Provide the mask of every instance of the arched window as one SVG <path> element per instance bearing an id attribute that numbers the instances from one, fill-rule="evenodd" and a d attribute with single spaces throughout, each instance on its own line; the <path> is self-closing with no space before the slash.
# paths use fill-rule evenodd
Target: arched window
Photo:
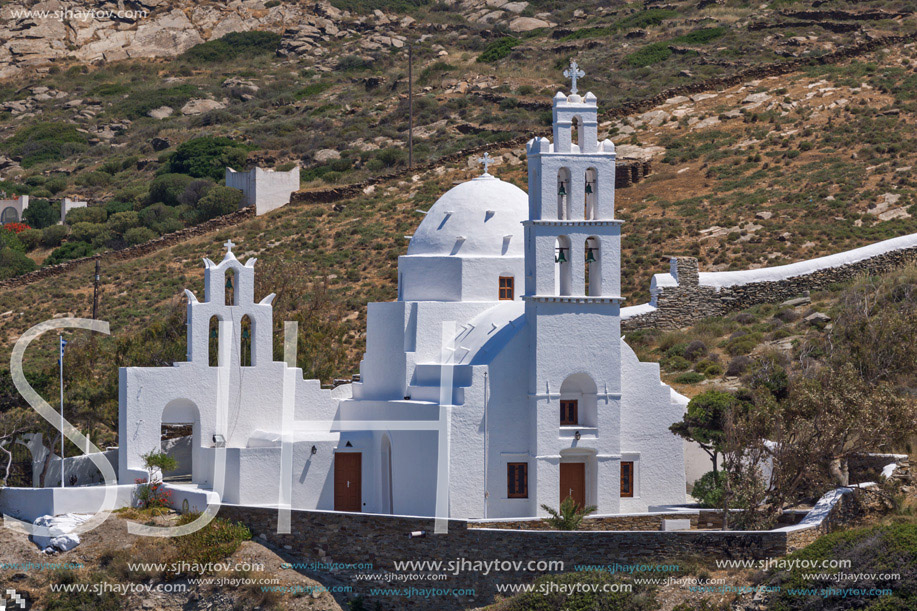
<path id="1" fill-rule="evenodd" d="M 219 318 L 216 316 L 212 316 L 209 321 L 208 342 L 209 349 L 208 352 L 209 366 L 216 366 L 220 363 L 218 361 L 219 339 Z"/>
<path id="2" fill-rule="evenodd" d="M 557 184 L 558 182 L 557 191 L 558 195 L 557 204 L 557 217 L 559 220 L 570 219 L 569 208 L 570 195 L 572 187 L 570 180 L 571 176 L 570 172 L 568 168 L 561 168 L 558 172 Z"/>
<path id="3" fill-rule="evenodd" d="M 601 260 L 600 243 L 597 237 L 592 237 L 586 238 L 585 245 L 585 294 L 588 296 L 598 296 L 602 294 L 601 289 Z"/>
<path id="4" fill-rule="evenodd" d="M 235 300 L 235 297 L 238 293 L 238 275 L 234 269 L 228 269 L 225 275 L 225 290 L 224 305 L 238 305 Z"/>
<path id="5" fill-rule="evenodd" d="M 555 294 L 560 295 L 572 295 L 572 269 L 570 239 L 566 236 L 558 236 L 555 248 Z"/>
<path id="6" fill-rule="evenodd" d="M 585 199 L 584 220 L 595 220 L 597 216 L 596 204 L 597 200 L 597 172 L 595 168 L 588 168 L 585 173 Z"/>
<path id="7" fill-rule="evenodd" d="M 17 210 L 11 206 L 6 208 L 5 208 L 0 216 L 0 225 L 4 225 L 8 223 L 14 223 L 19 221 L 19 218 Z"/>
<path id="8" fill-rule="evenodd" d="M 581 122 L 580 117 L 576 116 L 571 119 L 571 149 L 576 150 L 572 147 L 579 147 L 580 143 L 581 129 Z"/>
<path id="9" fill-rule="evenodd" d="M 254 326 L 250 317 L 246 314 L 242 319 L 240 325 L 241 329 L 240 336 L 240 366 L 252 366 L 252 347 L 254 331 Z"/>
<path id="10" fill-rule="evenodd" d="M 589 427 L 596 426 L 597 410 L 597 386 L 591 377 L 585 373 L 577 373 L 569 376 L 562 383 L 560 390 L 560 412 L 559 417 L 561 426 L 574 426 Z"/>

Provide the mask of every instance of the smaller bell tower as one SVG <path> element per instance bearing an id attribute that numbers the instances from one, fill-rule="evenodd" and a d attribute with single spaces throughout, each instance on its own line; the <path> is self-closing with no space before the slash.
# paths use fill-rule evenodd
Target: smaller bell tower
<path id="1" fill-rule="evenodd" d="M 256 259 L 250 257 L 243 266 L 231 251 L 235 245 L 230 239 L 225 245 L 227 252 L 219 265 L 205 257 L 205 288 L 204 301 L 200 302 L 190 290 L 184 289 L 188 299 L 187 314 L 187 360 L 199 366 L 209 366 L 211 339 L 217 339 L 221 348 L 224 342 L 230 342 L 230 367 L 256 366 L 273 362 L 272 332 L 272 300 L 276 296 L 272 293 L 258 303 L 254 303 L 255 267 Z M 211 338 L 211 321 L 215 317 L 221 324 L 216 325 L 216 338 Z"/>

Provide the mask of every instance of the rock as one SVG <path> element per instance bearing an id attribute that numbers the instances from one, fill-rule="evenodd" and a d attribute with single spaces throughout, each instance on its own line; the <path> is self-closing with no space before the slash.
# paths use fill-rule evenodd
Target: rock
<path id="1" fill-rule="evenodd" d="M 769 211 L 760 211 L 755 214 L 755 218 L 763 220 L 767 220 L 773 217 L 773 213 Z"/>
<path id="2" fill-rule="evenodd" d="M 640 115 L 641 120 L 649 125 L 658 127 L 659 126 L 670 118 L 670 114 L 662 110 L 653 110 Z"/>
<path id="3" fill-rule="evenodd" d="M 771 99 L 771 97 L 768 93 L 764 92 L 750 94 L 742 100 L 742 104 L 752 104 L 759 105 Z"/>
<path id="4" fill-rule="evenodd" d="M 719 117 L 709 117 L 693 124 L 692 127 L 693 130 L 699 129 L 703 129 L 708 128 L 720 123 Z"/>
<path id="5" fill-rule="evenodd" d="M 250 80 L 246 80 L 240 77 L 231 77 L 223 82 L 221 85 L 222 88 L 233 88 L 246 90 L 252 92 L 257 92 L 260 88 Z"/>
<path id="6" fill-rule="evenodd" d="M 514 32 L 524 32 L 542 28 L 551 27 L 551 23 L 540 19 L 528 17 L 518 17 L 510 22 L 509 29 Z"/>
<path id="7" fill-rule="evenodd" d="M 831 317 L 823 313 L 819 312 L 816 312 L 804 318 L 804 321 L 809 324 L 814 326 L 817 325 L 826 324 L 831 321 Z"/>
<path id="8" fill-rule="evenodd" d="M 689 97 L 681 95 L 664 100 L 666 105 L 673 105 L 682 104 L 691 101 Z"/>
<path id="9" fill-rule="evenodd" d="M 501 8 L 506 11 L 516 14 L 521 14 L 528 6 L 528 2 L 506 2 Z"/>
<path id="10" fill-rule="evenodd" d="M 620 145 L 615 148 L 618 159 L 637 159 L 643 161 L 649 161 L 655 156 L 660 155 L 665 153 L 665 148 L 658 146 L 641 147 L 633 145 Z"/>
<path id="11" fill-rule="evenodd" d="M 202 114 L 214 110 L 226 108 L 224 104 L 215 100 L 203 99 L 196 99 L 188 101 L 181 109 L 182 114 L 187 115 L 195 115 Z"/>
<path id="12" fill-rule="evenodd" d="M 64 103 L 64 107 L 72 108 L 80 106 L 84 103 L 82 99 L 74 99 Z"/>
<path id="13" fill-rule="evenodd" d="M 149 142 L 154 151 L 159 151 L 164 150 L 170 147 L 171 143 L 168 139 L 161 137 L 155 137 Z"/>
<path id="14" fill-rule="evenodd" d="M 148 116 L 160 120 L 164 119 L 172 115 L 174 111 L 171 107 L 167 106 L 161 106 L 161 107 L 148 111 Z"/>
<path id="15" fill-rule="evenodd" d="M 806 305 L 811 303 L 811 298 L 807 296 L 791 299 L 785 301 L 780 304 L 783 307 L 797 307 L 802 305 Z"/>
<path id="16" fill-rule="evenodd" d="M 340 159 L 341 157 L 340 153 L 334 149 L 320 149 L 314 154 L 314 158 L 316 162 L 323 163 L 333 160 Z"/>

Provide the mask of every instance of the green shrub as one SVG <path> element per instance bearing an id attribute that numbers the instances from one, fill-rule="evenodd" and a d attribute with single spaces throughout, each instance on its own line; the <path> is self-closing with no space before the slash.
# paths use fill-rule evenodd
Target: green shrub
<path id="1" fill-rule="evenodd" d="M 78 185 L 88 187 L 94 187 L 106 185 L 111 182 L 111 175 L 102 171 L 92 171 L 79 174 L 76 178 L 75 181 Z"/>
<path id="2" fill-rule="evenodd" d="M 693 370 L 709 377 L 713 377 L 721 375 L 723 372 L 723 367 L 718 363 L 707 358 L 696 363 Z"/>
<path id="3" fill-rule="evenodd" d="M 748 333 L 741 335 L 736 335 L 727 340 L 724 347 L 727 353 L 731 356 L 747 355 L 762 341 L 762 335 L 756 332 L 754 333 Z"/>
<path id="4" fill-rule="evenodd" d="M 620 30 L 638 28 L 645 28 L 660 25 L 663 20 L 669 19 L 678 16 L 678 12 L 670 9 L 648 9 L 630 15 L 622 19 L 615 24 L 615 27 Z"/>
<path id="5" fill-rule="evenodd" d="M 665 369 L 676 371 L 681 371 L 689 368 L 691 364 L 688 360 L 680 356 L 674 356 L 672 357 L 668 357 L 663 360 L 663 365 Z"/>
<path id="6" fill-rule="evenodd" d="M 181 228 L 182 224 L 178 217 L 178 209 L 159 202 L 148 207 L 142 210 L 139 215 L 140 224 L 160 234 L 167 233 Z"/>
<path id="7" fill-rule="evenodd" d="M 216 517 L 204 527 L 190 534 L 171 539 L 177 549 L 178 557 L 190 564 L 206 565 L 218 563 L 234 553 L 243 542 L 251 539 L 251 533 L 247 527 L 240 522 L 231 522 L 220 517 Z M 201 515 L 189 513 L 181 516 L 178 521 L 179 525 L 191 523 Z"/>
<path id="8" fill-rule="evenodd" d="M 42 231 L 39 229 L 32 228 L 30 229 L 24 230 L 17 235 L 26 250 L 30 251 L 36 248 L 40 245 L 42 238 Z"/>
<path id="9" fill-rule="evenodd" d="M 241 191 L 233 188 L 221 186 L 216 186 L 207 193 L 198 203 L 196 208 L 198 220 L 201 221 L 235 212 L 241 204 L 243 195 Z"/>
<path id="10" fill-rule="evenodd" d="M 136 211 L 127 211 L 125 212 L 119 212 L 109 217 L 106 224 L 109 230 L 114 234 L 118 236 L 122 236 L 130 229 L 137 227 L 140 224 L 139 215 Z"/>
<path id="11" fill-rule="evenodd" d="M 129 97 L 122 101 L 117 108 L 118 112 L 132 119 L 146 116 L 150 111 L 163 106 L 174 108 L 179 108 L 193 98 L 201 94 L 196 86 L 189 84 L 181 84 L 172 87 L 162 88 L 155 88 L 151 90 L 140 88 L 132 88 Z"/>
<path id="12" fill-rule="evenodd" d="M 40 163 L 46 162 L 61 161 L 76 153 L 86 149 L 88 141 L 85 135 L 78 131 L 75 126 L 67 123 L 41 122 L 18 130 L 15 134 L 2 143 L 3 150 L 10 155 L 21 157 L 20 165 L 24 168 L 28 168 Z"/>
<path id="13" fill-rule="evenodd" d="M 35 270 L 38 266 L 28 256 L 23 253 L 8 247 L 4 247 L 0 249 L 0 280 L 6 279 L 26 273 Z"/>
<path id="14" fill-rule="evenodd" d="M 133 245 L 144 243 L 156 238 L 157 237 L 157 233 L 150 229 L 145 227 L 133 227 L 125 232 L 124 237 L 125 240 L 128 244 Z"/>
<path id="15" fill-rule="evenodd" d="M 705 379 L 705 375 L 695 372 L 688 372 L 679 375 L 673 380 L 677 383 L 684 384 L 696 384 L 701 382 Z"/>
<path id="16" fill-rule="evenodd" d="M 396 147 L 391 147 L 380 150 L 377 154 L 376 158 L 380 161 L 387 167 L 392 167 L 404 162 L 407 156 L 404 150 Z"/>
<path id="17" fill-rule="evenodd" d="M 696 481 L 692 490 L 691 495 L 698 500 L 702 507 L 709 508 L 717 508 L 722 506 L 725 478 L 721 472 L 709 471 Z"/>
<path id="18" fill-rule="evenodd" d="M 175 173 L 170 174 L 164 174 L 155 178 L 152 182 L 149 189 L 148 200 L 151 203 L 160 202 L 169 206 L 176 206 L 180 204 L 180 198 L 188 186 L 194 179 L 187 174 Z"/>
<path id="19" fill-rule="evenodd" d="M 506 36 L 490 43 L 478 57 L 476 62 L 485 63 L 493 63 L 507 57 L 513 48 L 521 43 L 520 39 L 510 36 Z"/>
<path id="20" fill-rule="evenodd" d="M 275 53 L 281 38 L 280 34 L 256 30 L 244 32 L 232 32 L 218 39 L 195 45 L 180 55 L 179 59 L 194 62 L 221 62 L 230 61 L 240 57 L 254 57 L 260 55 L 271 55 Z"/>
<path id="21" fill-rule="evenodd" d="M 307 85 L 293 94 L 296 99 L 301 99 L 315 96 L 320 94 L 331 87 L 332 83 L 325 81 L 320 81 Z"/>
<path id="22" fill-rule="evenodd" d="M 710 27 L 703 28 L 675 38 L 673 42 L 692 45 L 695 44 L 704 44 L 722 36 L 727 32 L 724 27 Z"/>
<path id="23" fill-rule="evenodd" d="M 107 213 L 105 209 L 101 207 L 84 207 L 71 210 L 67 213 L 66 222 L 71 226 L 78 223 L 104 223 L 107 217 Z"/>
<path id="24" fill-rule="evenodd" d="M 111 234 L 107 229 L 106 223 L 99 223 L 79 222 L 71 225 L 71 240 L 74 240 L 99 245 L 108 239 Z"/>
<path id="25" fill-rule="evenodd" d="M 0 248 L 9 248 L 18 252 L 25 252 L 26 249 L 16 232 L 3 226 L 0 226 Z"/>
<path id="26" fill-rule="evenodd" d="M 248 147 L 225 137 L 202 136 L 185 141 L 169 156 L 166 171 L 175 174 L 186 174 L 193 177 L 202 178 L 208 178 L 218 181 L 224 178 L 226 167 L 241 168 L 247 157 Z"/>
<path id="27" fill-rule="evenodd" d="M 73 241 L 65 244 L 55 249 L 44 262 L 45 265 L 52 265 L 69 260 L 76 259 L 89 256 L 95 253 L 91 244 L 85 242 Z"/>
<path id="28" fill-rule="evenodd" d="M 41 240 L 43 246 L 51 248 L 59 246 L 67 236 L 69 234 L 70 228 L 66 225 L 52 225 L 43 229 Z"/>
<path id="29" fill-rule="evenodd" d="M 60 210 L 53 205 L 46 199 L 37 199 L 29 201 L 29 206 L 23 213 L 23 221 L 35 229 L 43 229 L 56 223 L 59 219 Z"/>
<path id="30" fill-rule="evenodd" d="M 585 517 L 597 510 L 597 506 L 581 506 L 576 503 L 572 496 L 568 496 L 561 502 L 558 511 L 545 504 L 541 504 L 541 508 L 549 514 L 547 521 L 554 530 L 577 530 Z"/>
<path id="31" fill-rule="evenodd" d="M 104 207 L 109 216 L 122 212 L 132 211 L 134 208 L 133 203 L 125 201 L 113 200 L 106 203 Z"/>
<path id="32" fill-rule="evenodd" d="M 673 54 L 667 42 L 656 42 L 648 45 L 636 51 L 625 56 L 624 61 L 629 65 L 635 67 L 646 67 L 663 61 L 669 58 Z"/>

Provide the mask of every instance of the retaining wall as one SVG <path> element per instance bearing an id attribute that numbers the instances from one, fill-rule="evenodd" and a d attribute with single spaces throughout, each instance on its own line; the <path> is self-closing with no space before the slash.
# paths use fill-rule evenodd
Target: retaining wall
<path id="1" fill-rule="evenodd" d="M 673 257 L 669 274 L 657 274 L 653 279 L 650 304 L 633 308 L 630 313 L 624 308 L 622 325 L 625 330 L 651 327 L 676 328 L 687 326 L 705 318 L 723 315 L 763 303 L 777 303 L 806 294 L 810 291 L 825 289 L 834 284 L 852 280 L 863 274 L 871 275 L 885 273 L 917 261 L 917 233 L 888 240 L 846 252 L 783 266 L 735 272 L 699 273 L 697 259 L 692 257 Z"/>

